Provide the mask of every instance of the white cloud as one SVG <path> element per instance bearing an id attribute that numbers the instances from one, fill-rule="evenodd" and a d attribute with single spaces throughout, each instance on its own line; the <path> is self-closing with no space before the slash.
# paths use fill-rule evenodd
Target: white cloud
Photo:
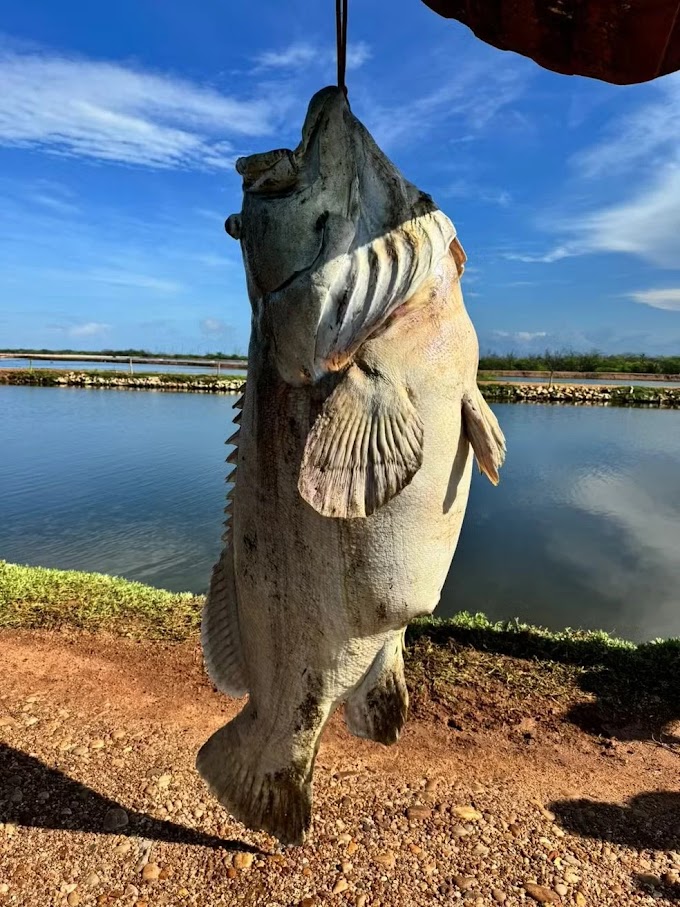
<path id="1" fill-rule="evenodd" d="M 572 251 L 566 246 L 559 246 L 554 249 L 546 253 L 538 254 L 507 252 L 502 253 L 505 259 L 526 263 L 544 263 L 549 264 L 577 254 L 576 252 Z"/>
<path id="2" fill-rule="evenodd" d="M 272 69 L 300 69 L 319 64 L 324 65 L 333 64 L 336 58 L 334 49 L 318 46 L 309 42 L 295 42 L 279 50 L 273 50 L 262 52 L 255 57 L 256 71 Z M 371 51 L 369 45 L 360 41 L 348 46 L 346 62 L 348 70 L 359 69 L 371 56 Z"/>
<path id="3" fill-rule="evenodd" d="M 159 74 L 114 63 L 38 53 L 17 53 L 0 48 L 0 145 L 34 147 L 53 153 L 159 168 L 196 167 L 218 168 L 231 166 L 233 155 L 226 137 L 234 134 L 253 136 L 266 134 L 270 129 L 273 107 L 266 99 L 240 100 L 224 95 L 209 86 L 199 85 L 168 75 Z"/>
<path id="4" fill-rule="evenodd" d="M 631 292 L 630 296 L 635 302 L 656 308 L 671 311 L 680 311 L 680 287 L 675 288 L 667 288 L 653 289 Z"/>
<path id="5" fill-rule="evenodd" d="M 222 320 L 214 318 L 206 318 L 200 321 L 200 325 L 201 331 L 205 334 L 211 336 L 222 336 L 231 332 L 231 327 Z"/>
<path id="6" fill-rule="evenodd" d="M 507 190 L 485 187 L 471 180 L 465 179 L 460 179 L 446 187 L 442 192 L 438 193 L 443 197 L 448 197 L 470 199 L 480 202 L 497 205 L 501 207 L 507 207 L 512 201 L 512 196 Z"/>
<path id="7" fill-rule="evenodd" d="M 675 74 L 649 84 L 649 100 L 629 113 L 612 121 L 607 130 L 607 136 L 601 141 L 573 156 L 572 164 L 583 176 L 592 177 L 637 171 L 647 171 L 670 158 L 677 158 L 680 132 L 680 74 Z"/>
<path id="8" fill-rule="evenodd" d="M 105 323 L 95 322 L 87 322 L 74 325 L 66 329 L 67 334 L 72 337 L 91 337 L 106 333 L 110 330 L 111 325 Z"/>
<path id="9" fill-rule="evenodd" d="M 526 331 L 518 331 L 512 332 L 496 330 L 492 332 L 492 336 L 499 338 L 513 340 L 523 343 L 529 343 L 537 339 L 544 338 L 547 336 L 547 331 L 541 331 L 530 332 Z"/>
<path id="10" fill-rule="evenodd" d="M 376 107 L 367 120 L 371 126 L 371 131 L 380 147 L 389 147 L 407 140 L 418 141 L 426 131 L 436 125 L 453 119 L 464 125 L 467 131 L 481 132 L 501 110 L 515 101 L 523 93 L 525 77 L 513 68 L 500 65 L 489 71 L 479 60 L 460 67 L 453 75 L 449 75 L 441 86 L 434 91 L 410 101 L 405 101 L 396 107 Z"/>

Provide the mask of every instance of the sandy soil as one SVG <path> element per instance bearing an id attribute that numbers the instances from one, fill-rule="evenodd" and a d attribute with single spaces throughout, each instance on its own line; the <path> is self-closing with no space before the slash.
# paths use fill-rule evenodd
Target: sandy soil
<path id="1" fill-rule="evenodd" d="M 509 708 L 502 678 L 495 679 L 481 702 L 464 690 L 454 706 L 419 701 L 400 743 L 389 749 L 350 737 L 339 714 L 327 729 L 316 768 L 314 834 L 304 847 L 282 851 L 265 835 L 248 832 L 210 798 L 192 766 L 198 745 L 240 707 L 209 688 L 196 644 L 168 645 L 77 634 L 3 632 L 0 641 L 0 903 L 23 905 L 201 905 L 406 905 L 468 903 L 474 907 L 499 904 L 632 905 L 680 901 L 680 762 L 674 750 L 651 739 L 626 742 L 593 737 L 566 720 L 571 703 L 529 700 Z"/>

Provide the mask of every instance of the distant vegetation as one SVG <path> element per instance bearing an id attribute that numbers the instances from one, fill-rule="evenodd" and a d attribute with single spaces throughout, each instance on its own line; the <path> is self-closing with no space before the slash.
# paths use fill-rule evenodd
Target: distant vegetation
<path id="1" fill-rule="evenodd" d="M 660 374 L 675 375 L 680 374 L 680 355 L 667 357 L 654 357 L 639 353 L 630 353 L 607 355 L 596 351 L 585 353 L 570 351 L 547 351 L 542 354 L 528 355 L 518 355 L 511 353 L 506 355 L 488 354 L 480 357 L 479 369 L 494 371 L 559 371 L 583 373 L 588 372 L 618 372 L 630 374 Z"/>
<path id="2" fill-rule="evenodd" d="M 108 356 L 140 358 L 215 360 L 246 360 L 243 354 L 217 352 L 204 354 L 152 352 L 143 349 L 101 350 L 45 349 L 10 349 L 0 348 L 0 353 L 11 354 L 24 358 L 34 354 L 46 355 L 103 356 Z"/>

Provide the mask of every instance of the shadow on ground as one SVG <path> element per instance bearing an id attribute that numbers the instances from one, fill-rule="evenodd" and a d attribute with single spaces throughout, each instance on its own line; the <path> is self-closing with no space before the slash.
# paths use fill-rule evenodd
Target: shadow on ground
<path id="1" fill-rule="evenodd" d="M 657 791 L 640 794 L 630 799 L 625 805 L 584 799 L 560 801 L 551 804 L 550 809 L 555 813 L 557 822 L 563 829 L 579 836 L 625 846 L 636 850 L 675 851 L 680 850 L 680 793 L 669 791 Z M 645 893 L 656 893 L 668 900 L 680 900 L 680 882 L 674 877 L 638 873 L 633 878 L 636 887 Z"/>
<path id="2" fill-rule="evenodd" d="M 471 647 L 480 651 L 543 663 L 551 662 L 575 667 L 574 682 L 577 688 L 596 697 L 594 701 L 573 704 L 565 718 L 588 733 L 626 740 L 660 739 L 666 725 L 680 719 L 680 640 L 674 639 L 638 645 L 618 644 L 602 633 L 592 632 L 553 634 L 537 631 L 517 624 L 493 625 L 483 619 L 470 618 L 468 626 L 459 626 L 447 621 L 414 623 L 409 628 L 407 640 L 411 643 L 427 639 L 437 646 L 456 647 Z M 662 743 L 680 749 L 680 738 L 665 734 Z"/>
<path id="3" fill-rule="evenodd" d="M 209 835 L 175 823 L 156 819 L 146 814 L 125 809 L 129 823 L 122 828 L 111 827 L 111 811 L 122 809 L 120 804 L 102 795 L 35 758 L 4 744 L 0 744 L 0 821 L 28 827 L 132 836 L 160 841 L 258 853 L 258 849 L 238 840 L 231 840 Z M 39 799 L 43 792 L 49 794 L 49 799 Z"/>

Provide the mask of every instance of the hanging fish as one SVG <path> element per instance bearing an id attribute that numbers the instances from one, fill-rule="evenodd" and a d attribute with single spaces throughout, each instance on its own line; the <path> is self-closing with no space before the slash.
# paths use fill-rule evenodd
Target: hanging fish
<path id="1" fill-rule="evenodd" d="M 344 92 L 331 86 L 312 98 L 298 148 L 253 155 L 236 162 L 245 187 L 242 213 L 229 218 L 225 228 L 241 243 L 252 311 L 247 383 L 231 462 L 236 466 L 223 552 L 214 569 L 202 624 L 202 643 L 207 670 L 215 685 L 230 696 L 250 698 L 236 718 L 211 736 L 198 753 L 197 766 L 213 793 L 232 815 L 251 828 L 265 830 L 286 843 L 301 844 L 310 826 L 313 768 L 323 727 L 342 702 L 351 733 L 386 744 L 395 743 L 406 720 L 408 701 L 402 652 L 406 624 L 435 610 L 459 536 L 468 496 L 474 451 L 480 468 L 495 485 L 505 452 L 505 437 L 477 387 L 478 343 L 463 302 L 460 283 L 465 257 L 452 224 L 427 195 L 405 180 L 350 111 Z"/>

